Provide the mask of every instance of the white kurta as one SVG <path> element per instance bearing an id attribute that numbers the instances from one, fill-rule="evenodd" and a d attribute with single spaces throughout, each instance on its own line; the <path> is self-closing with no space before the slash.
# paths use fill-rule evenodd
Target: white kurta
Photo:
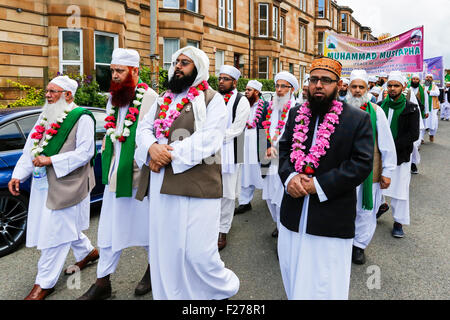
<path id="1" fill-rule="evenodd" d="M 357 187 L 357 213 L 355 223 L 355 232 L 354 245 L 360 248 L 365 249 L 372 239 L 376 226 L 376 214 L 380 205 L 382 204 L 382 193 L 380 187 L 380 183 L 372 183 L 373 210 L 364 210 L 362 207 L 362 198 L 363 184 Z M 378 106 L 376 111 L 377 121 L 377 138 L 378 148 L 381 154 L 382 168 L 382 176 L 390 178 L 395 170 L 397 165 L 397 160 L 395 144 L 393 139 L 388 121 L 382 108 Z"/>
<path id="2" fill-rule="evenodd" d="M 430 130 L 430 135 L 434 135 L 435 134 L 437 129 L 438 129 L 438 109 L 433 109 L 434 106 L 429 107 L 429 96 L 435 97 L 439 96 L 440 92 L 438 87 L 434 85 L 433 86 L 433 91 L 432 89 L 428 95 L 428 87 L 424 87 L 425 101 L 425 114 L 429 113 L 428 118 L 424 119 L 425 123 L 425 127 Z M 430 110 L 431 107 L 431 112 Z"/>
<path id="3" fill-rule="evenodd" d="M 59 210 L 51 210 L 46 207 L 47 195 L 48 190 L 39 190 L 32 182 L 31 189 L 27 224 L 26 247 L 35 247 L 40 250 L 58 246 L 65 243 L 79 240 L 81 232 L 89 228 L 90 206 L 90 195 L 74 206 Z M 83 166 L 90 161 L 95 152 L 94 129 L 94 123 L 90 116 L 82 115 L 78 121 L 78 127 L 76 135 L 76 150 L 55 155 L 51 157 L 53 167 L 57 178 L 63 177 L 69 174 L 76 169 Z M 34 128 L 29 135 L 22 154 L 15 167 L 12 178 L 16 178 L 23 182 L 29 178 L 34 169 L 30 152 L 32 144 L 31 135 L 35 132 Z"/>
<path id="4" fill-rule="evenodd" d="M 448 101 L 447 95 L 448 90 L 450 90 L 449 86 L 444 89 L 444 102 L 441 106 L 441 116 L 440 114 L 441 119 L 446 119 L 446 120 L 450 119 L 450 101 Z"/>
<path id="5" fill-rule="evenodd" d="M 144 198 L 143 201 L 136 200 L 135 197 L 137 190 L 136 188 L 132 190 L 132 197 L 124 197 L 116 198 L 116 193 L 109 190 L 109 186 L 106 184 L 104 192 L 98 230 L 98 246 L 102 248 L 111 247 L 114 253 L 128 247 L 135 246 L 148 246 L 149 237 L 148 233 L 149 217 L 149 205 L 148 198 Z M 114 162 L 110 165 L 118 168 L 122 143 L 116 140 L 114 144 L 115 155 Z M 117 128 L 121 130 L 129 108 L 119 108 Z M 107 112 L 111 111 L 111 101 L 108 99 Z M 114 170 L 110 170 L 111 175 Z M 121 182 L 117 181 L 118 185 Z"/>
<path id="6" fill-rule="evenodd" d="M 228 298 L 236 294 L 239 288 L 239 280 L 233 272 L 225 267 L 218 252 L 217 239 L 219 231 L 220 203 L 221 199 L 207 199 L 161 194 L 160 191 L 164 176 L 164 167 L 159 173 L 151 172 L 149 193 L 150 197 L 150 258 L 153 299 L 221 299 Z M 171 144 L 174 148 L 172 166 L 175 174 L 183 172 L 199 163 L 207 157 L 217 152 L 222 146 L 228 113 L 221 95 L 217 93 L 206 108 L 206 120 L 203 127 L 189 137 Z M 153 126 L 156 107 L 156 102 L 138 126 L 137 135 L 137 147 L 135 155 L 136 161 L 140 167 L 149 161 L 148 149 L 155 142 L 162 144 L 167 143 L 167 138 L 156 139 L 153 132 Z M 173 101 L 169 108 L 173 110 L 186 94 L 185 92 L 174 97 Z M 203 99 L 202 95 L 195 99 Z"/>
<path id="7" fill-rule="evenodd" d="M 421 159 L 420 156 L 419 150 L 423 136 L 423 132 L 425 129 L 424 120 L 422 117 L 422 112 L 419 111 L 419 129 L 420 131 L 419 138 L 414 142 L 412 156 L 412 163 L 417 164 L 419 164 Z M 410 91 L 411 89 L 411 95 L 410 102 L 414 103 L 418 105 L 419 105 L 418 101 L 416 96 L 419 89 L 417 88 L 412 88 L 411 86 Z"/>
<path id="8" fill-rule="evenodd" d="M 306 228 L 308 216 L 309 200 L 309 194 L 304 199 L 299 227 L 299 232 L 293 232 L 289 230 L 281 224 L 279 228 L 278 245 L 279 261 L 283 282 L 288 300 L 315 300 L 348 299 L 348 295 L 350 282 L 352 247 L 353 239 L 344 239 L 311 235 L 306 233 Z M 315 142 L 318 120 L 314 129 L 313 146 Z M 323 199 L 320 195 L 318 199 Z M 287 184 L 290 179 L 285 182 Z"/>

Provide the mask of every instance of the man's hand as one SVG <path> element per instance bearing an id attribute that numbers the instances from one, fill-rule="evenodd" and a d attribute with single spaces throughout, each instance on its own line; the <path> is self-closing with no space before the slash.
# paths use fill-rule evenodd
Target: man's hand
<path id="1" fill-rule="evenodd" d="M 278 153 L 277 149 L 273 147 L 269 147 L 266 151 L 266 159 L 274 159 L 278 157 Z"/>
<path id="2" fill-rule="evenodd" d="M 38 156 L 32 160 L 34 166 L 37 167 L 49 166 L 53 163 L 52 162 L 50 157 L 42 156 Z"/>
<path id="3" fill-rule="evenodd" d="M 302 175 L 302 184 L 304 188 L 307 192 L 309 194 L 316 194 L 317 192 L 315 187 L 313 178 L 310 178 L 305 175 Z"/>
<path id="4" fill-rule="evenodd" d="M 380 184 L 380 188 L 382 189 L 386 189 L 390 186 L 391 180 L 392 179 L 382 176 L 381 177 Z"/>
<path id="5" fill-rule="evenodd" d="M 13 178 L 9 181 L 8 186 L 8 188 L 11 194 L 15 196 L 21 195 L 20 194 L 19 186 L 20 184 L 20 180 L 18 179 Z"/>
<path id="6" fill-rule="evenodd" d="M 305 179 L 309 179 L 306 175 L 302 174 L 298 174 L 292 178 L 289 182 L 287 186 L 287 192 L 294 198 L 298 198 L 306 196 L 308 193 L 302 184 L 302 180 Z"/>
<path id="7" fill-rule="evenodd" d="M 150 161 L 149 166 L 150 170 L 156 173 L 159 173 L 161 168 L 163 167 L 161 166 L 159 166 L 155 161 L 151 160 Z"/>
<path id="8" fill-rule="evenodd" d="M 429 115 L 429 113 L 426 113 L 425 115 L 425 119 L 427 119 Z"/>
<path id="9" fill-rule="evenodd" d="M 172 160 L 172 156 L 170 152 L 174 148 L 168 145 L 164 144 L 153 143 L 149 149 L 149 153 L 152 161 L 157 165 L 161 167 L 165 166 L 171 162 Z"/>

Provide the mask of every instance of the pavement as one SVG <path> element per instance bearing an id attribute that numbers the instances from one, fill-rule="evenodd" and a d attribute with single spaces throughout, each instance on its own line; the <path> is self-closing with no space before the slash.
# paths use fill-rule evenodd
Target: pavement
<path id="1" fill-rule="evenodd" d="M 405 236 L 402 240 L 391 237 L 393 220 L 391 211 L 386 212 L 378 221 L 376 232 L 366 252 L 367 262 L 363 265 L 352 265 L 349 300 L 447 300 L 450 292 L 450 216 L 450 122 L 439 121 L 439 129 L 434 143 L 430 143 L 427 134 L 420 150 L 421 162 L 418 166 L 419 174 L 412 175 L 410 187 L 410 205 L 411 225 L 404 226 Z M 257 191 L 252 203 L 253 210 L 234 217 L 232 228 L 228 236 L 228 246 L 219 253 L 227 268 L 233 270 L 240 279 L 240 290 L 231 300 L 286 300 L 276 253 L 276 240 L 270 236 L 276 224 L 272 221 L 265 202 L 261 200 L 261 191 Z M 37 249 L 23 247 L 17 251 L 0 259 L 0 300 L 21 300 L 30 292 L 36 276 L 39 253 Z M 114 300 L 152 300 L 151 293 L 141 297 L 134 296 L 134 288 L 145 272 L 147 265 L 145 248 L 135 247 L 123 250 L 116 272 L 111 277 Z M 83 294 L 96 280 L 96 263 L 74 276 L 61 275 L 53 293 L 47 300 L 73 300 Z M 99 206 L 92 208 L 90 228 L 84 233 L 96 244 L 99 215 Z M 72 253 L 68 254 L 66 266 L 75 262 Z"/>

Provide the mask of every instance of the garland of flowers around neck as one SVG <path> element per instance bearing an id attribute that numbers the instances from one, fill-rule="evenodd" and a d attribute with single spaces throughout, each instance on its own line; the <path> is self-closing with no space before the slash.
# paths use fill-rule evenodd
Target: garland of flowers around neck
<path id="1" fill-rule="evenodd" d="M 263 111 L 264 100 L 263 99 L 259 99 L 258 101 L 257 108 L 255 112 L 255 116 L 253 120 L 251 122 L 249 121 L 248 120 L 246 124 L 248 129 L 252 129 L 256 127 L 258 122 L 262 115 Z"/>
<path id="2" fill-rule="evenodd" d="M 224 95 L 224 100 L 226 104 L 227 104 L 233 94 L 233 91 L 231 91 L 231 92 Z"/>
<path id="3" fill-rule="evenodd" d="M 114 106 L 112 106 L 105 120 L 107 122 L 104 126 L 106 130 L 106 135 L 110 137 L 111 141 L 114 143 L 116 140 L 122 143 L 126 141 L 126 139 L 130 134 L 130 128 L 137 120 L 137 115 L 139 114 L 139 110 L 137 107 L 142 104 L 143 95 L 148 89 L 148 85 L 144 83 L 138 83 L 135 98 L 133 101 L 133 106 L 130 106 L 126 115 L 123 128 L 121 132 L 117 132 L 117 120 L 115 116 L 116 114 L 116 110 Z"/>
<path id="4" fill-rule="evenodd" d="M 273 111 L 273 107 L 272 109 L 273 102 L 271 101 L 268 107 L 266 118 L 266 120 L 262 124 L 266 132 L 266 137 L 269 142 L 272 143 L 272 141 L 276 141 L 281 133 L 281 129 L 284 127 L 285 123 L 284 119 L 285 119 L 289 110 L 291 106 L 291 101 L 289 100 L 283 107 L 281 116 L 281 120 L 278 121 L 278 124 L 275 130 L 275 134 L 273 138 L 271 138 L 270 133 L 270 129 L 271 123 L 270 119 Z"/>
<path id="5" fill-rule="evenodd" d="M 207 81 L 203 81 L 196 87 L 190 87 L 188 92 L 185 98 L 182 98 L 181 103 L 177 103 L 176 110 L 173 109 L 168 112 L 169 106 L 173 101 L 174 95 L 172 92 L 168 91 L 164 94 L 164 103 L 160 107 L 160 112 L 157 119 L 154 122 L 155 135 L 157 139 L 164 137 L 169 137 L 169 130 L 173 122 L 179 117 L 184 106 L 190 102 L 196 97 L 200 94 L 199 91 L 206 91 L 209 87 Z M 167 112 L 169 113 L 167 116 Z"/>
<path id="6" fill-rule="evenodd" d="M 35 157 L 39 156 L 42 152 L 45 146 L 47 146 L 50 140 L 57 134 L 60 127 L 67 115 L 72 110 L 71 107 L 67 107 L 59 117 L 58 115 L 56 122 L 51 124 L 49 129 L 45 129 L 48 125 L 48 121 L 46 117 L 43 117 L 39 124 L 35 126 L 35 132 L 30 136 L 33 141 L 33 145 L 31 148 L 31 156 Z M 39 145 L 40 141 L 45 137 L 45 138 L 41 145 Z"/>
<path id="7" fill-rule="evenodd" d="M 308 101 L 299 108 L 297 117 L 295 119 L 296 124 L 294 128 L 292 151 L 290 155 L 290 161 L 294 164 L 295 170 L 299 173 L 304 173 L 308 175 L 313 175 L 315 171 L 314 168 L 318 168 L 320 158 L 327 153 L 324 151 L 330 147 L 329 141 L 331 136 L 335 130 L 335 125 L 339 124 L 339 116 L 343 110 L 342 103 L 334 100 L 330 111 L 325 115 L 322 123 L 318 127 L 316 138 L 315 145 L 310 148 L 307 156 L 303 151 L 306 148 L 303 143 L 308 139 L 307 134 L 310 122 L 311 112 Z"/>

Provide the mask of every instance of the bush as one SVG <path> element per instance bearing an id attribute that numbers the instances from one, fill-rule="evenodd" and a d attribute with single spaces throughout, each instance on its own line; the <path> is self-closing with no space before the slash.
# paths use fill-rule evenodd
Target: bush
<path id="1" fill-rule="evenodd" d="M 255 79 L 257 80 L 263 84 L 262 91 L 270 91 L 274 92 L 275 90 L 275 85 L 273 80 L 265 79 Z M 238 82 L 237 83 L 237 88 L 238 92 L 244 92 L 247 85 L 247 83 L 252 79 L 243 78 L 239 78 Z M 218 88 L 218 77 L 211 75 L 210 76 L 208 82 L 212 89 L 217 90 Z"/>
<path id="2" fill-rule="evenodd" d="M 166 86 L 166 82 L 168 77 L 168 71 L 162 68 L 159 68 L 159 80 L 158 89 L 159 93 L 163 92 L 167 90 Z M 146 66 L 142 65 L 141 64 L 139 75 L 141 80 L 146 83 L 151 87 L 151 75 L 150 68 Z"/>
<path id="3" fill-rule="evenodd" d="M 24 85 L 18 82 L 13 81 L 8 79 L 7 82 L 13 86 L 19 88 L 20 91 L 25 91 L 27 95 L 23 98 L 19 99 L 8 105 L 8 107 L 35 106 L 39 106 L 45 104 L 45 93 L 44 89 L 39 89 L 28 85 Z"/>

